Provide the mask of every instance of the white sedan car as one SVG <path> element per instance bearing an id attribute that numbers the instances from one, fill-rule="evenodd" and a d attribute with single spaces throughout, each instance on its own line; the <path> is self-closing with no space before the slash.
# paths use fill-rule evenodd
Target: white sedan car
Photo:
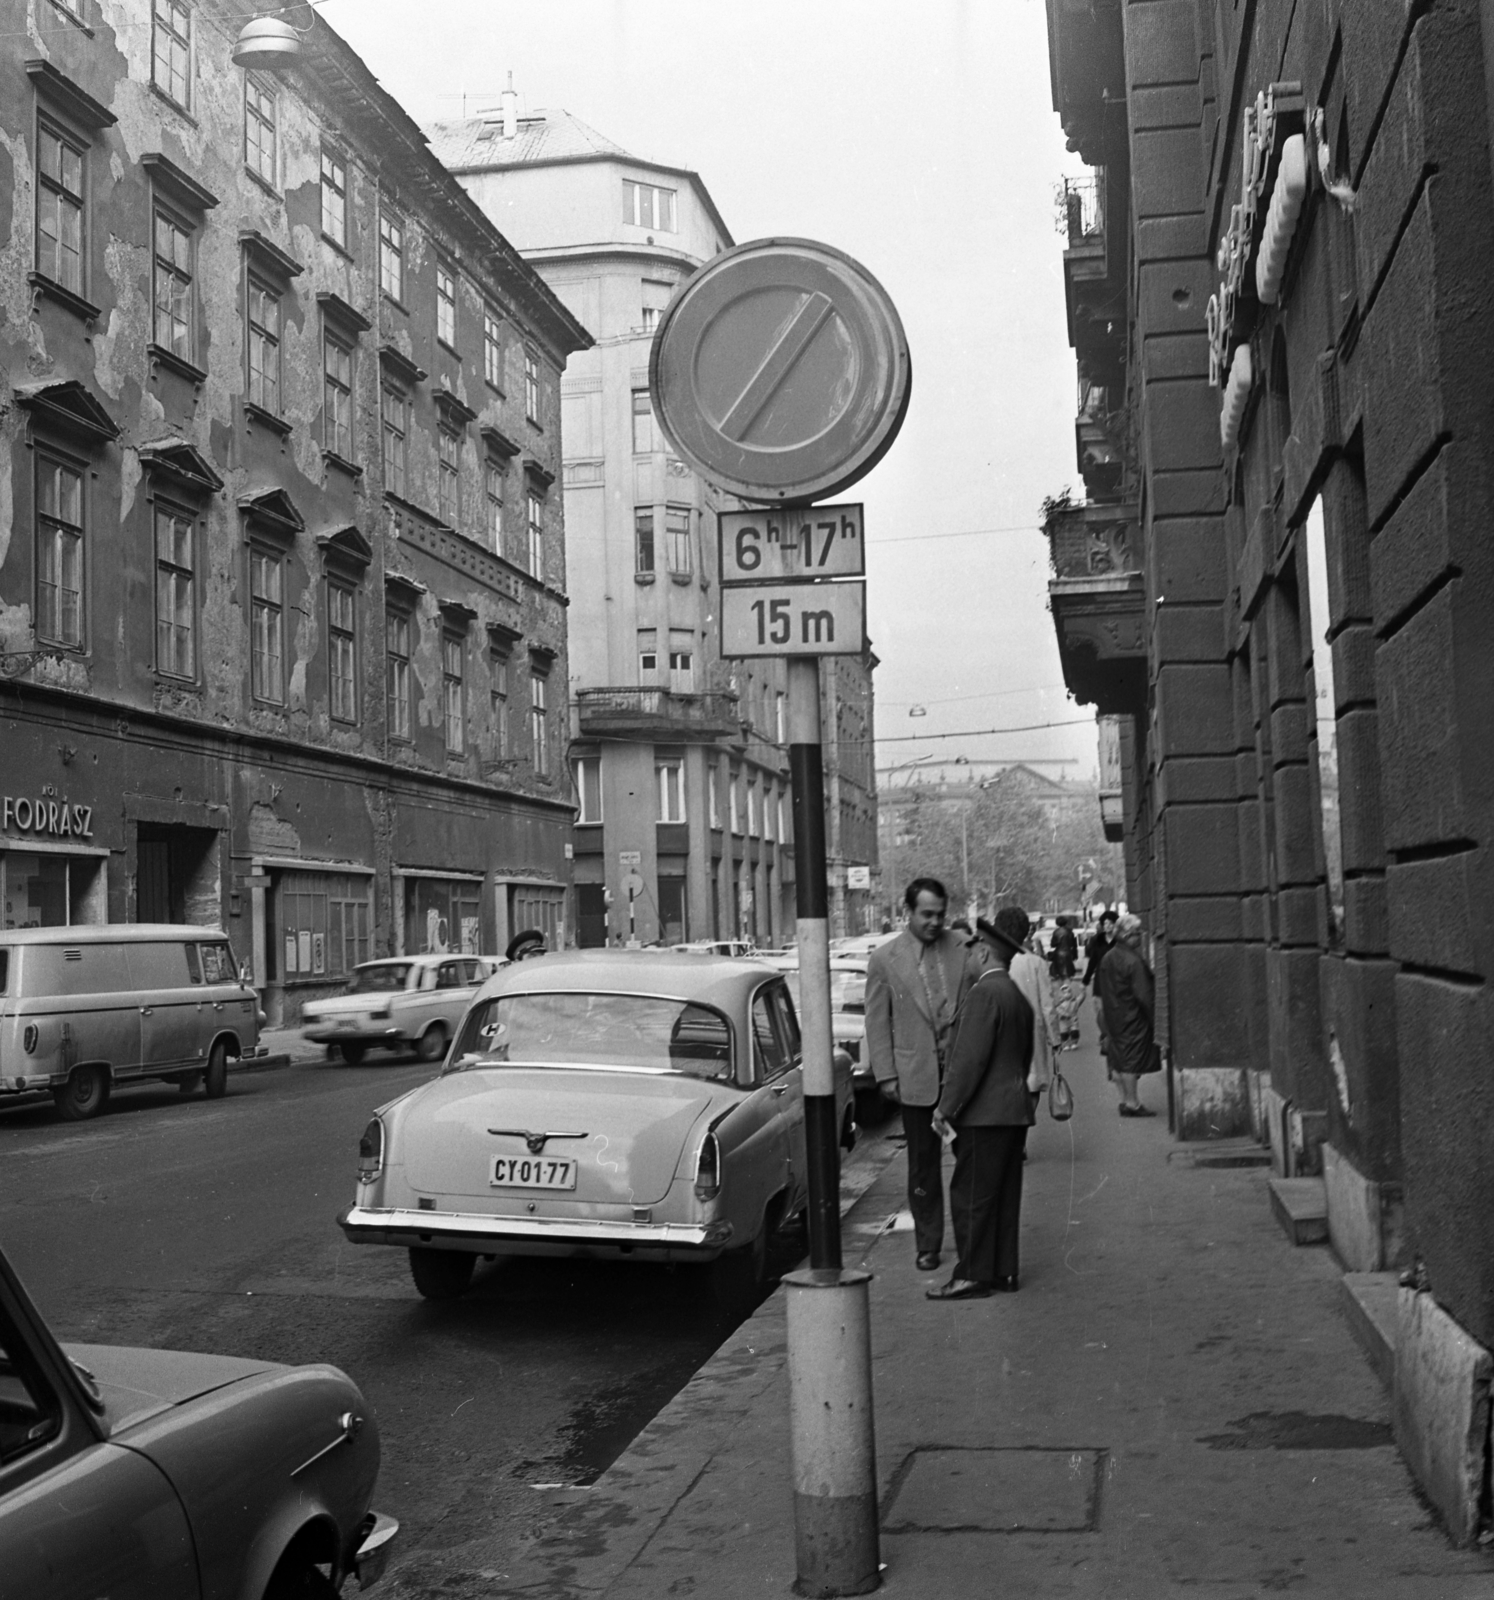
<path id="1" fill-rule="evenodd" d="M 304 1003 L 302 1010 L 302 1036 L 309 1040 L 335 1046 L 348 1064 L 358 1064 L 372 1045 L 398 1050 L 413 1048 L 421 1060 L 436 1061 L 442 1055 L 479 986 L 498 965 L 497 959 L 444 953 L 374 960 L 355 967 L 342 994 Z"/>
<path id="2" fill-rule="evenodd" d="M 407 1248 L 416 1289 L 433 1300 L 462 1294 L 478 1258 L 526 1254 L 695 1263 L 709 1267 L 718 1300 L 733 1307 L 749 1302 L 766 1280 L 769 1236 L 806 1207 L 807 1186 L 800 1034 L 783 974 L 751 961 L 705 955 L 588 949 L 507 967 L 484 985 L 461 1026 L 440 1077 L 379 1109 L 362 1137 L 357 1202 L 338 1219 L 349 1240 Z M 837 1114 L 844 1144 L 855 1139 L 849 1076 L 842 1062 L 837 1074 Z"/>

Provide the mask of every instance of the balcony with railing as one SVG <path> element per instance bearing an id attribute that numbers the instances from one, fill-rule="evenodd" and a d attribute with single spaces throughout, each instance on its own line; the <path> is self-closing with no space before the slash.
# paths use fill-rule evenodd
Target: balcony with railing
<path id="1" fill-rule="evenodd" d="M 1120 490 L 1124 473 L 1124 417 L 1118 406 L 1112 407 L 1112 390 L 1081 376 L 1079 382 L 1079 403 L 1075 426 L 1077 465 L 1089 496 L 1094 499 L 1112 499 Z"/>
<path id="2" fill-rule="evenodd" d="M 1045 505 L 1043 530 L 1048 538 L 1052 573 L 1049 596 L 1066 684 L 1080 704 L 1093 704 L 1104 715 L 1136 712 L 1144 702 L 1146 663 L 1145 599 L 1135 507 L 1121 503 L 1070 503 L 1064 498 Z"/>
<path id="3" fill-rule="evenodd" d="M 1067 242 L 1063 253 L 1068 336 L 1082 373 L 1096 384 L 1122 386 L 1127 328 L 1123 240 L 1111 237 L 1108 221 L 1106 170 L 1097 169 L 1085 175 L 1062 179 L 1055 192 L 1057 229 Z"/>
<path id="4" fill-rule="evenodd" d="M 621 686 L 583 689 L 575 693 L 580 737 L 652 737 L 681 741 L 704 740 L 740 735 L 742 723 L 736 695 L 727 693 L 683 693 L 659 687 Z"/>

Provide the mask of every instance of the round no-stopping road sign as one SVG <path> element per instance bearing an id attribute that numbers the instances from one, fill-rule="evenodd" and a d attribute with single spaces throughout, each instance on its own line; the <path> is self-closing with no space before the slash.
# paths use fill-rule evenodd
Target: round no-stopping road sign
<path id="1" fill-rule="evenodd" d="M 702 474 L 743 499 L 771 504 L 809 502 L 837 493 L 867 474 L 894 441 L 906 413 L 911 387 L 911 358 L 897 311 L 877 280 L 850 257 L 821 243 L 787 238 L 754 241 L 722 253 L 681 286 L 663 315 L 651 349 L 650 385 L 656 418 L 677 452 Z"/>

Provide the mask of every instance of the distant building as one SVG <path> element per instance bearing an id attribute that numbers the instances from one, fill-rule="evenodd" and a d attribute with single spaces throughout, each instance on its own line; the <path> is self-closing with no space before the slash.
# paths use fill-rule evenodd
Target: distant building
<path id="1" fill-rule="evenodd" d="M 418 130 L 341 40 L 310 12 L 300 65 L 286 77 L 242 71 L 229 56 L 250 5 L 48 0 L 0 48 L 0 109 L 10 175 L 0 420 L 0 676 L 0 926 L 179 920 L 225 925 L 279 1022 L 367 957 L 410 949 L 499 950 L 516 924 L 564 931 L 571 807 L 565 755 L 566 593 L 560 477 L 560 370 L 589 336 L 432 157 Z"/>
<path id="2" fill-rule="evenodd" d="M 500 111 L 428 129 L 433 150 L 596 339 L 596 348 L 571 364 L 563 386 L 566 440 L 563 484 L 571 564 L 572 760 L 579 806 L 574 854 L 579 936 L 583 944 L 744 936 L 775 945 L 792 936 L 794 921 L 792 829 L 786 746 L 786 673 L 779 662 L 722 662 L 718 646 L 717 512 L 737 505 L 673 456 L 651 413 L 647 366 L 654 327 L 677 285 L 733 240 L 698 174 L 637 159 L 563 110 L 520 115 L 512 89 Z M 867 827 L 869 744 L 831 767 L 835 769 L 831 853 L 837 864 L 874 862 L 874 830 Z M 872 729 L 869 658 L 825 673 L 826 725 Z M 865 917 L 865 898 L 851 890 L 852 920 Z M 843 923 L 847 902 L 842 869 L 836 903 Z"/>

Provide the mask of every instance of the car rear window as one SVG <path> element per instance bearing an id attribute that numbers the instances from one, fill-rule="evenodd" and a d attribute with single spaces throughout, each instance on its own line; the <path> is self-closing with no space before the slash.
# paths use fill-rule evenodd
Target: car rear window
<path id="1" fill-rule="evenodd" d="M 449 1070 L 508 1065 L 579 1065 L 668 1070 L 708 1079 L 732 1078 L 731 1035 L 724 1015 L 700 1004 L 647 996 L 566 992 L 562 993 L 504 995 L 477 1004 L 467 1015 Z"/>
<path id="2" fill-rule="evenodd" d="M 347 992 L 352 994 L 398 991 L 405 989 L 411 963 L 393 963 L 356 968 L 347 984 Z"/>

